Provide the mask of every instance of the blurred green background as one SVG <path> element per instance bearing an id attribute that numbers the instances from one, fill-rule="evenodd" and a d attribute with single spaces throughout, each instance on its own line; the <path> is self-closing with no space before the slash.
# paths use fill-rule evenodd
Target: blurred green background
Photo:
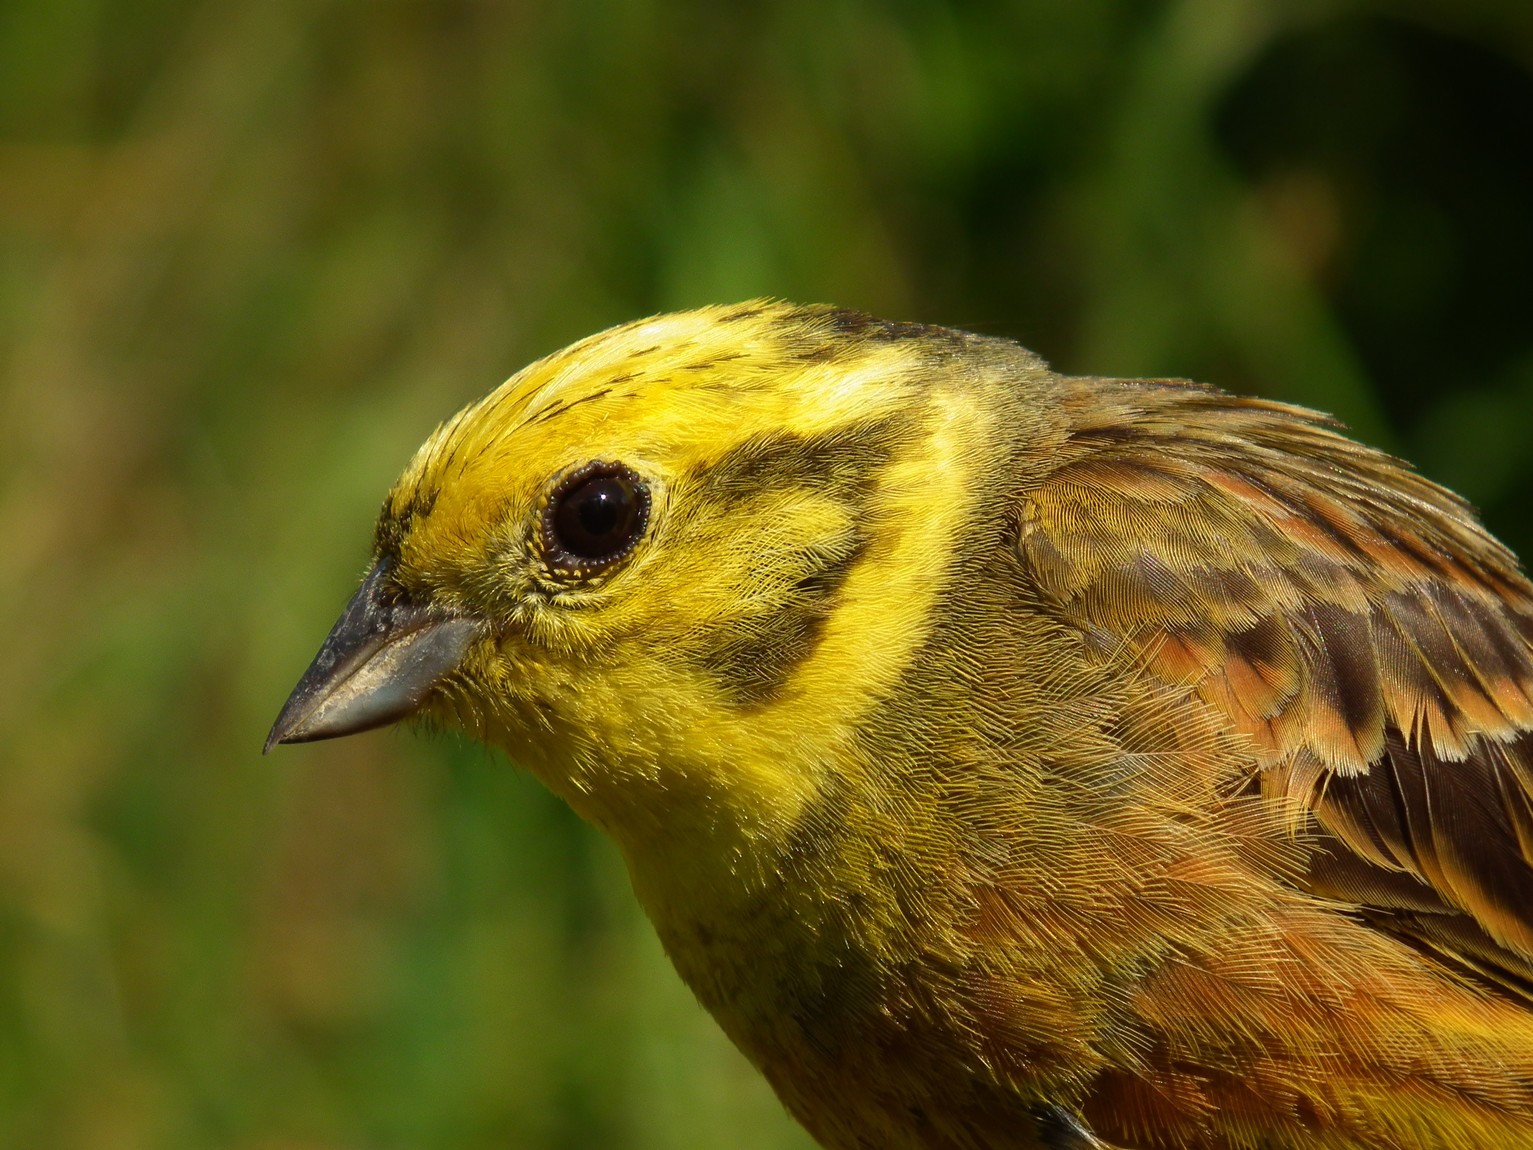
<path id="1" fill-rule="evenodd" d="M 889 3 L 795 0 L 760 5 L 379 0 L 11 0 L 0 7 L 0 949 L 0 1146 L 36 1148 L 611 1148 L 784 1150 L 808 1145 L 668 970 L 608 846 L 501 758 L 457 742 L 391 731 L 259 757 L 264 731 L 362 570 L 380 496 L 435 422 L 530 359 L 607 324 L 657 310 L 769 293 L 1016 336 L 1068 371 L 1189 375 L 1326 408 L 1476 501 L 1506 541 L 1533 555 L 1533 6 L 1522 0 Z"/>

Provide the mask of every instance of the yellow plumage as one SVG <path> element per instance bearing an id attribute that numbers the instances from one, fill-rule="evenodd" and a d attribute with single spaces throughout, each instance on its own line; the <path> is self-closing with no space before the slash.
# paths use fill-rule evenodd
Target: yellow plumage
<path id="1" fill-rule="evenodd" d="M 425 713 L 497 744 L 614 839 L 677 971 L 826 1147 L 1459 1148 L 1533 1146 L 1533 734 L 1533 590 L 1455 498 L 1301 411 L 1175 382 L 1069 379 L 1011 343 L 835 310 L 758 302 L 658 317 L 602 333 L 533 365 L 436 431 L 387 497 L 373 571 L 279 719 L 271 741 L 323 738 Z"/>

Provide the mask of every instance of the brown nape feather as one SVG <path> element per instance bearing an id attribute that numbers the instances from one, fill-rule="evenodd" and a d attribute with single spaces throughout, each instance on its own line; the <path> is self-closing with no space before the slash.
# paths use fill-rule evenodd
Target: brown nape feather
<path id="1" fill-rule="evenodd" d="M 1056 449 L 1057 465 L 1023 495 L 1020 548 L 1044 601 L 1106 656 L 1128 642 L 1166 680 L 1186 685 L 1226 714 L 1257 746 L 1263 770 L 1252 785 L 1294 809 L 1317 832 L 1307 881 L 1315 894 L 1362 907 L 1366 920 L 1515 994 L 1528 995 L 1533 974 L 1533 590 L 1512 556 L 1477 525 L 1463 502 L 1386 456 L 1344 439 L 1307 412 L 1178 383 L 1080 380 L 1066 394 L 1070 431 Z"/>

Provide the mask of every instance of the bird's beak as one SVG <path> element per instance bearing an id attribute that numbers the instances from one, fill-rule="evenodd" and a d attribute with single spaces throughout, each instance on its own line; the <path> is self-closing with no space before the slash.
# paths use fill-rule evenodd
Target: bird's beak
<path id="1" fill-rule="evenodd" d="M 277 744 L 319 740 L 352 734 L 397 722 L 415 711 L 429 690 L 456 666 L 481 628 L 479 621 L 401 602 L 384 593 L 389 567 L 388 560 L 379 560 L 355 593 L 281 710 L 264 746 L 267 752 Z"/>

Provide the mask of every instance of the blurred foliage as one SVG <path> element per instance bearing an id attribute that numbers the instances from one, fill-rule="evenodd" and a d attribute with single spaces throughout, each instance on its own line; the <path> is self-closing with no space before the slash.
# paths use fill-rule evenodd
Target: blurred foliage
<path id="1" fill-rule="evenodd" d="M 380 495 L 431 425 L 529 359 L 606 324 L 655 310 L 773 293 L 1016 336 L 1070 371 L 1189 375 L 1329 409 L 1478 502 L 1503 538 L 1533 554 L 1533 7 L 1521 0 L 882 3 L 794 0 L 758 5 L 381 0 L 12 0 L 0 8 L 0 834 L 0 1145 L 36 1148 L 802 1148 L 808 1144 L 670 973 L 608 846 L 498 756 L 452 741 L 390 732 L 259 757 L 264 730 L 360 572 Z"/>

